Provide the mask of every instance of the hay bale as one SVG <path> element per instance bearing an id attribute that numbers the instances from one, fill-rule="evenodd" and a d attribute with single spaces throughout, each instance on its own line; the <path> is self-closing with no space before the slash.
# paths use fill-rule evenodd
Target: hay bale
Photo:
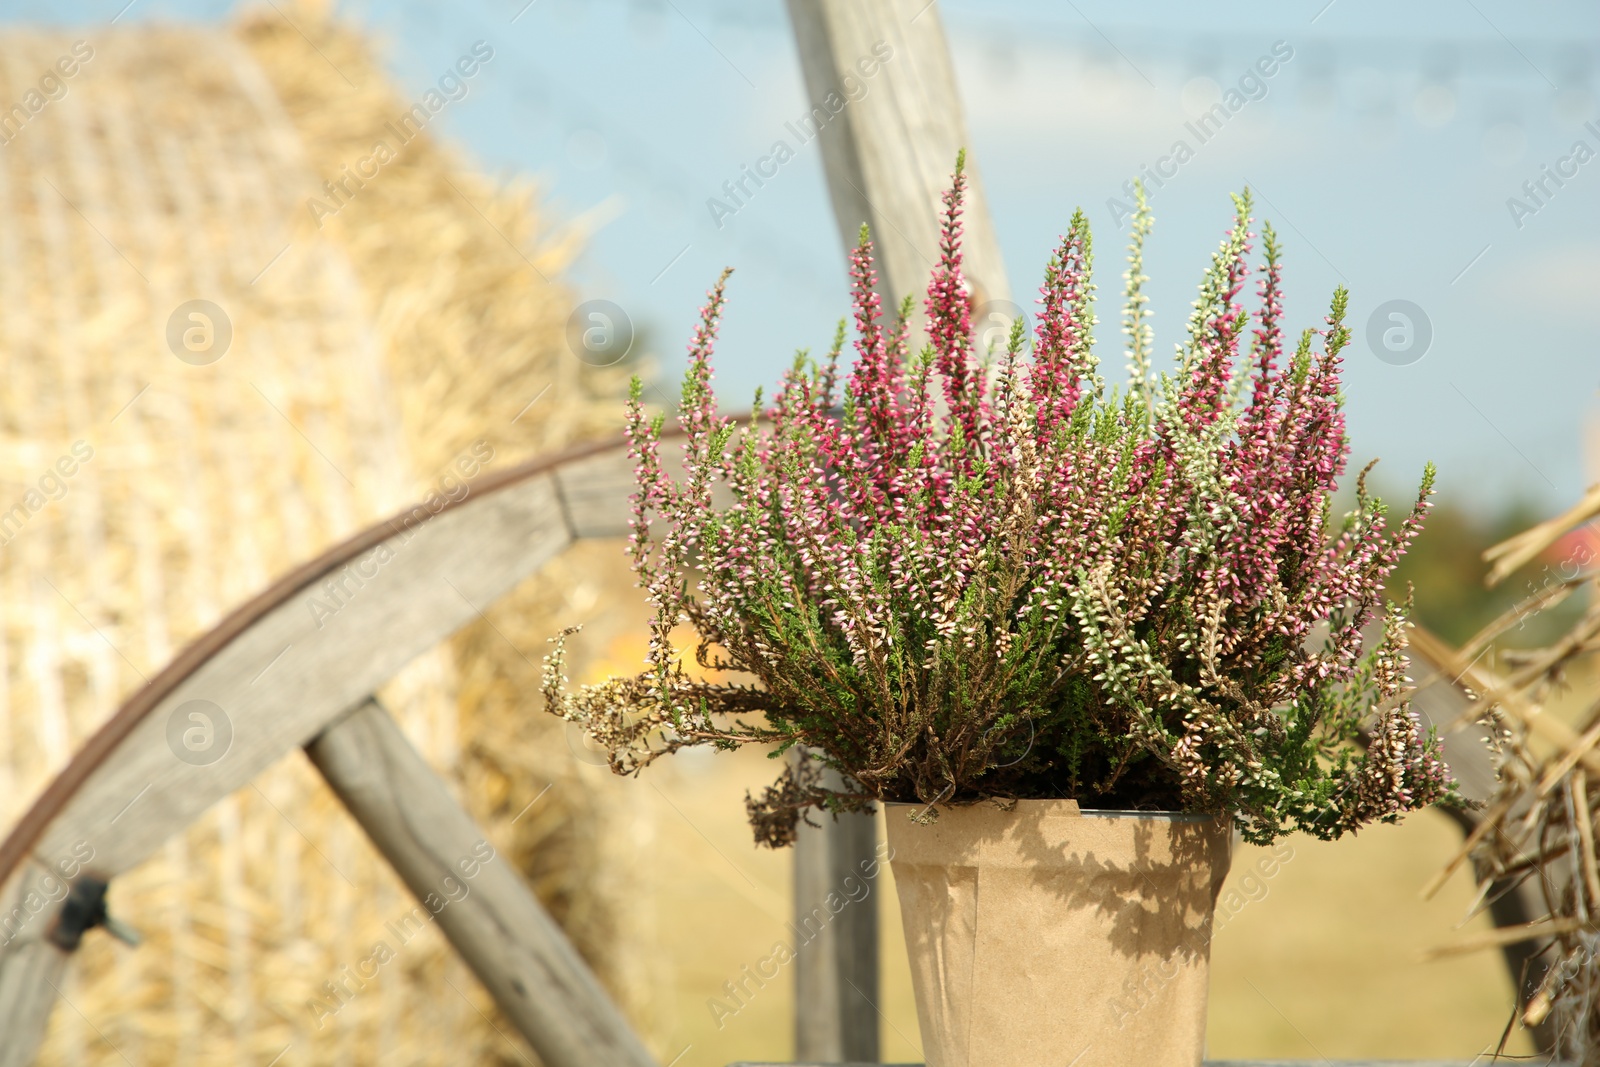
<path id="1" fill-rule="evenodd" d="M 98 30 L 61 97 L 40 108 L 0 146 L 0 300 L 0 356 L 11 388 L 0 394 L 0 515 L 13 514 L 0 557 L 0 822 L 11 823 L 108 712 L 183 645 L 277 574 L 440 483 L 449 461 L 480 439 L 494 447 L 497 465 L 607 426 L 617 407 L 560 344 L 568 297 L 536 276 L 554 276 L 567 247 L 532 227 L 529 190 L 496 190 L 466 175 L 425 136 L 320 233 L 305 212 L 325 165 L 393 99 L 357 41 L 295 13 L 302 29 L 360 74 L 361 100 L 320 97 L 307 40 L 259 20 L 232 32 L 161 28 Z M 277 766 L 111 889 L 112 910 L 147 935 L 137 952 L 90 937 L 54 1020 L 43 1062 L 278 1063 L 282 1064 L 522 1062 L 491 1024 L 492 1006 L 431 926 L 376 968 L 367 961 L 412 901 L 300 756 Z M 417 745 L 460 783 L 471 807 L 512 850 L 624 1001 L 637 985 L 619 964 L 615 893 L 584 894 L 609 869 L 603 842 L 643 831 L 568 753 L 560 733 L 531 714 L 526 655 L 536 659 L 539 618 L 571 612 L 572 603 L 536 581 L 489 617 L 524 650 L 506 647 L 488 623 L 413 664 L 382 694 Z M 67 35 L 10 30 L 0 38 L 0 101 L 20 100 L 75 44 Z M 196 297 L 215 303 L 231 325 L 232 342 L 221 359 L 178 358 L 166 338 L 173 310 Z M 577 595 L 601 600 L 626 584 L 614 565 Z M 511 419 L 548 382 L 542 418 Z M 547 783 L 556 784 L 522 819 L 514 818 Z M 562 560 L 558 582 L 586 562 Z"/>
<path id="2" fill-rule="evenodd" d="M 627 371 L 589 366 L 571 353 L 564 332 L 574 299 L 552 283 L 579 245 L 576 230 L 540 229 L 531 185 L 500 188 L 469 172 L 427 132 L 401 143 L 413 103 L 394 94 L 365 41 L 311 5 L 300 5 L 291 22 L 274 14 L 250 20 L 240 28 L 298 133 L 310 168 L 345 196 L 308 196 L 301 220 L 347 252 L 365 288 L 376 331 L 399 395 L 408 443 L 423 469 L 446 470 L 452 459 L 486 442 L 500 462 L 519 460 L 584 439 L 617 434 Z M 649 816 L 622 805 L 619 785 L 574 756 L 559 723 L 538 714 L 537 662 L 548 636 L 577 618 L 591 618 L 590 648 L 602 647 L 641 612 L 594 609 L 638 601 L 622 555 L 615 545 L 581 545 L 501 602 L 453 642 L 463 743 L 459 775 L 476 816 L 505 839 L 542 898 L 610 989 L 638 1018 L 647 1014 L 651 983 L 641 961 L 649 934 L 644 918 L 621 907 L 632 894 L 625 875 Z M 380 142 L 395 155 L 364 182 L 359 172 Z M 538 809 L 517 818 L 539 796 Z"/>

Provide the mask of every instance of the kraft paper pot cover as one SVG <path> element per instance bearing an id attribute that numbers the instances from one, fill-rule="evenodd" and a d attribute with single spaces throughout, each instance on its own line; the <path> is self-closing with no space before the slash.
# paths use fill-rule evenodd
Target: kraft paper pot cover
<path id="1" fill-rule="evenodd" d="M 1203 1053 L 1212 916 L 1230 860 L 1231 828 L 1224 819 L 1168 813 L 1086 812 L 1071 800 L 1022 800 L 1005 809 L 995 802 L 940 808 L 931 824 L 911 821 L 921 805 L 886 804 L 888 834 L 928 1067 L 1032 1067 L 1049 1061 L 1081 1067 L 1196 1067 Z"/>

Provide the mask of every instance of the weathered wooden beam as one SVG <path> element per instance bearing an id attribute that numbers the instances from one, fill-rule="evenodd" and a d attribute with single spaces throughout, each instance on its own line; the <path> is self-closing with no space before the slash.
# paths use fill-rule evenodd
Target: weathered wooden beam
<path id="1" fill-rule="evenodd" d="M 970 148 L 952 63 L 937 4 L 924 0 L 787 0 L 813 120 L 822 118 L 819 136 L 828 188 L 844 247 L 854 248 L 861 223 L 869 224 L 876 245 L 882 292 L 892 307 L 907 294 L 921 294 L 939 253 L 938 226 L 939 198 L 948 186 L 958 150 Z M 1011 298 L 980 175 L 969 150 L 966 163 L 970 182 L 966 204 L 965 269 L 978 305 Z"/>
<path id="2" fill-rule="evenodd" d="M 11 904 L 0 917 L 0 1067 L 29 1067 L 43 1039 L 70 957 L 48 939 L 54 908 L 65 897 L 65 881 L 54 874 L 32 866 L 14 880 L 14 892 L 7 897 Z"/>
<path id="3" fill-rule="evenodd" d="M 578 954 L 511 865 L 498 854 L 477 825 L 376 700 L 370 700 L 326 729 L 306 747 L 306 752 L 384 858 L 400 876 L 426 910 L 547 1067 L 653 1067 L 655 1062 Z"/>
<path id="4" fill-rule="evenodd" d="M 877 832 L 872 815 L 845 815 L 836 820 L 820 815 L 818 826 L 801 825 L 794 848 L 793 885 L 795 907 L 796 1055 L 802 1058 L 878 1061 L 879 1055 L 879 986 L 877 886 L 863 864 L 873 864 Z M 825 784 L 837 789 L 844 785 L 837 771 L 823 770 Z"/>
<path id="5" fill-rule="evenodd" d="M 787 0 L 837 226 L 845 248 L 854 248 L 860 226 L 867 223 L 875 243 L 881 295 L 890 306 L 922 292 L 939 251 L 940 198 L 948 186 L 958 151 L 969 147 L 959 93 L 937 5 L 929 0 Z M 879 1050 L 877 900 L 875 893 L 845 910 L 796 956 L 796 1056 L 803 1059 L 877 1061 Z M 795 911 L 797 927 L 872 856 L 877 831 L 871 816 L 845 815 L 816 829 L 804 828 L 795 847 Z M 965 209 L 964 269 L 972 287 L 979 333 L 1007 329 L 1015 311 L 980 176 L 970 150 L 966 162 L 969 186 Z"/>

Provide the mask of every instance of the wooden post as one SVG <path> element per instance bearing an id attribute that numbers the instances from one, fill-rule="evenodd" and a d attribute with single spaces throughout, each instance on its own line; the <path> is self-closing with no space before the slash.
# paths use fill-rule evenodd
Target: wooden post
<path id="1" fill-rule="evenodd" d="M 305 746 L 309 756 L 377 848 L 438 923 L 439 927 L 548 1067 L 653 1067 L 656 1063 L 585 964 L 506 859 L 496 853 L 479 828 L 376 700 L 367 701 Z"/>
<path id="2" fill-rule="evenodd" d="M 861 862 L 872 860 L 876 842 L 876 822 L 870 815 L 847 815 L 835 820 L 823 815 L 819 827 L 801 826 L 794 848 L 793 886 L 795 907 L 796 1057 L 801 1060 L 875 1062 L 879 1059 L 877 885 L 864 877 Z M 823 770 L 824 784 L 837 789 L 844 784 L 836 770 Z M 836 913 L 828 906 L 829 895 L 849 902 Z M 865 896 L 854 900 L 855 888 L 865 883 L 871 888 Z M 795 759 L 811 758 L 798 752 Z"/>
<path id="3" fill-rule="evenodd" d="M 920 296 L 938 254 L 940 196 L 948 187 L 958 151 L 969 147 L 949 51 L 936 4 L 923 0 L 786 0 L 798 47 L 809 107 L 819 121 L 823 166 L 843 247 L 854 248 L 861 223 L 869 225 L 876 247 L 881 295 L 892 308 L 906 295 Z M 798 951 L 796 965 L 796 1056 L 800 1060 L 877 1062 L 879 1054 L 877 895 L 873 893 L 844 909 Z M 877 829 L 871 816 L 849 815 L 802 831 L 794 855 L 796 936 L 804 939 L 806 923 L 849 876 L 872 858 Z M 978 328 L 1010 326 L 1009 286 L 973 154 L 967 151 L 969 191 L 965 209 L 964 269 L 972 287 Z"/>
<path id="4" fill-rule="evenodd" d="M 845 101 L 843 108 L 821 125 L 819 141 L 831 200 L 844 248 L 854 248 L 861 223 L 868 223 L 876 244 L 882 293 L 893 307 L 908 293 L 921 297 L 938 253 L 939 198 L 948 186 L 958 151 L 966 147 L 970 184 L 966 204 L 965 268 L 977 305 L 1011 298 L 981 180 L 970 149 L 949 51 L 936 2 L 925 0 L 787 0 L 805 82 L 808 107 L 829 116 L 828 97 Z"/>

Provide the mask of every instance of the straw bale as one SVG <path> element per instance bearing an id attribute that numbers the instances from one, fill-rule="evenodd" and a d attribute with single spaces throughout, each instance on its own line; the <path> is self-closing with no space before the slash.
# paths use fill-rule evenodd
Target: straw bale
<path id="1" fill-rule="evenodd" d="M 310 43 L 255 20 L 231 32 L 175 28 L 97 29 L 68 88 L 0 146 L 0 355 L 9 388 L 0 392 L 0 515 L 22 501 L 22 521 L 0 548 L 0 824 L 11 823 L 112 708 L 222 614 L 299 561 L 438 485 L 451 460 L 480 439 L 492 443 L 497 465 L 603 427 L 606 387 L 560 347 L 565 296 L 535 275 L 555 276 L 568 239 L 534 231 L 529 189 L 501 190 L 468 175 L 427 138 L 322 233 L 301 221 L 323 166 L 371 113 L 318 92 L 304 53 Z M 111 909 L 147 938 L 133 951 L 97 934 L 86 939 L 44 1052 L 43 1063 L 283 1064 L 523 1062 L 490 1022 L 491 1004 L 431 925 L 421 928 L 369 982 L 351 972 L 414 904 L 300 755 L 280 763 L 111 888 Z M 521 863 L 625 1002 L 642 985 L 617 966 L 622 888 L 607 881 L 611 853 L 646 832 L 527 707 L 542 620 L 615 592 L 615 546 L 593 546 L 599 555 L 568 557 L 455 643 L 413 663 L 382 695 L 404 727 Z M 200 367 L 177 359 L 165 339 L 172 310 L 194 297 L 215 301 L 232 323 L 232 345 L 220 360 Z M 19 100 L 75 43 L 71 35 L 13 29 L 0 36 L 0 102 Z M 354 37 L 313 27 L 320 40 L 382 109 L 385 81 Z M 76 441 L 93 452 L 67 477 L 30 496 Z M 545 418 L 510 419 L 547 382 Z M 485 216 L 524 250 L 482 237 Z M 549 783 L 555 786 L 519 821 L 514 816 Z M 319 1019 L 308 1003 L 321 999 L 340 1009 Z"/>
<path id="2" fill-rule="evenodd" d="M 363 39 L 328 19 L 317 5 L 299 5 L 288 19 L 269 12 L 245 23 L 241 31 L 297 130 L 311 170 L 330 182 L 344 177 L 382 141 L 398 153 L 372 180 L 342 187 L 353 192 L 319 231 L 346 250 L 364 283 L 374 323 L 400 396 L 407 440 L 423 467 L 439 469 L 484 441 L 501 464 L 618 431 L 626 370 L 588 366 L 569 351 L 564 328 L 575 299 L 551 283 L 581 243 L 577 229 L 543 227 L 533 208 L 536 190 L 524 182 L 502 187 L 466 170 L 450 149 L 428 133 L 400 145 L 392 130 L 412 102 L 395 94 Z M 605 647 L 619 626 L 639 614 L 619 607 L 639 602 L 617 545 L 581 545 L 507 598 L 453 642 L 463 745 L 459 776 L 475 814 L 502 837 L 551 910 L 612 991 L 642 1022 L 649 1018 L 648 919 L 637 911 L 627 874 L 650 815 L 622 803 L 622 790 L 591 764 L 575 759 L 559 722 L 538 714 L 536 664 L 549 636 L 575 619 L 589 618 L 589 648 Z M 490 76 L 492 59 L 476 77 Z M 313 225 L 309 205 L 301 224 Z"/>

